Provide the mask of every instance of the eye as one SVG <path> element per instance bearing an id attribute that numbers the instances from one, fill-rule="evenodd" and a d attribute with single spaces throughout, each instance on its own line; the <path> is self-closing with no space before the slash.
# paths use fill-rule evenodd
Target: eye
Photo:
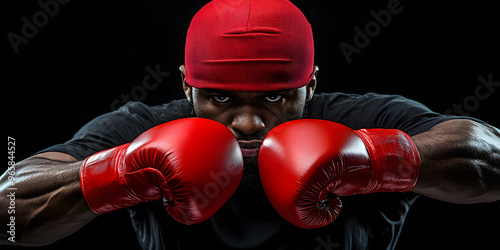
<path id="1" fill-rule="evenodd" d="M 215 95 L 210 97 L 211 100 L 216 102 L 219 103 L 225 103 L 230 101 L 231 99 L 231 98 L 226 96 L 220 95 Z"/>
<path id="2" fill-rule="evenodd" d="M 283 99 L 283 96 L 278 94 L 273 94 L 275 95 L 271 95 L 264 97 L 264 100 L 267 102 L 277 102 Z"/>

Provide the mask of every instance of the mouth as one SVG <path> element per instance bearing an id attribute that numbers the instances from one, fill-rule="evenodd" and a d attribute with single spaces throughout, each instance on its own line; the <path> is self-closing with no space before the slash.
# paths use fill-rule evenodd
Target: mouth
<path id="1" fill-rule="evenodd" d="M 240 146 L 243 157 L 257 157 L 259 153 L 260 148 L 262 143 L 262 140 L 238 140 L 238 142 Z"/>

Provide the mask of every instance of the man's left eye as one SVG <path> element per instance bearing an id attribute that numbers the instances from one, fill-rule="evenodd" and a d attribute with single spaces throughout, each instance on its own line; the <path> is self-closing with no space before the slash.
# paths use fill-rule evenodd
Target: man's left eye
<path id="1" fill-rule="evenodd" d="M 281 95 L 268 95 L 270 96 L 266 96 L 264 99 L 265 101 L 270 102 L 277 102 L 281 100 L 282 100 L 283 96 Z"/>

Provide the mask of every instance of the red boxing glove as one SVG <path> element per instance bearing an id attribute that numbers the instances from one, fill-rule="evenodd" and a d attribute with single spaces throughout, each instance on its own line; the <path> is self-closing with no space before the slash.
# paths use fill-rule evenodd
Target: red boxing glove
<path id="1" fill-rule="evenodd" d="M 94 154 L 83 161 L 80 172 L 80 179 L 83 195 L 89 207 L 98 214 L 105 213 L 144 202 L 164 198 L 164 204 L 167 211 L 174 219 L 185 224 L 194 224 L 204 221 L 214 214 L 229 198 L 237 188 L 241 180 L 243 171 L 243 160 L 240 148 L 232 132 L 223 125 L 212 120 L 197 118 L 187 118 L 166 123 L 155 127 L 143 133 L 131 143 L 123 145 Z"/>
<path id="2" fill-rule="evenodd" d="M 319 228 L 329 224 L 336 219 L 341 209 L 341 202 L 338 196 L 344 196 L 380 192 L 408 192 L 415 186 L 418 177 L 420 166 L 420 158 L 416 147 L 411 138 L 402 131 L 393 129 L 365 129 L 354 131 L 344 125 L 324 120 L 303 119 L 288 122 L 280 125 L 270 131 L 264 140 L 259 155 L 259 171 L 264 189 L 271 203 L 281 216 L 296 226 L 303 228 Z"/>

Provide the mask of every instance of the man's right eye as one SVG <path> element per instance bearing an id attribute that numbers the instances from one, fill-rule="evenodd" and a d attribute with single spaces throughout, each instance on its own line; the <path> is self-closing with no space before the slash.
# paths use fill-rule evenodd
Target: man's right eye
<path id="1" fill-rule="evenodd" d="M 219 103 L 225 103 L 231 101 L 231 98 L 226 96 L 219 95 L 215 95 L 210 97 L 211 100 L 216 102 Z"/>

